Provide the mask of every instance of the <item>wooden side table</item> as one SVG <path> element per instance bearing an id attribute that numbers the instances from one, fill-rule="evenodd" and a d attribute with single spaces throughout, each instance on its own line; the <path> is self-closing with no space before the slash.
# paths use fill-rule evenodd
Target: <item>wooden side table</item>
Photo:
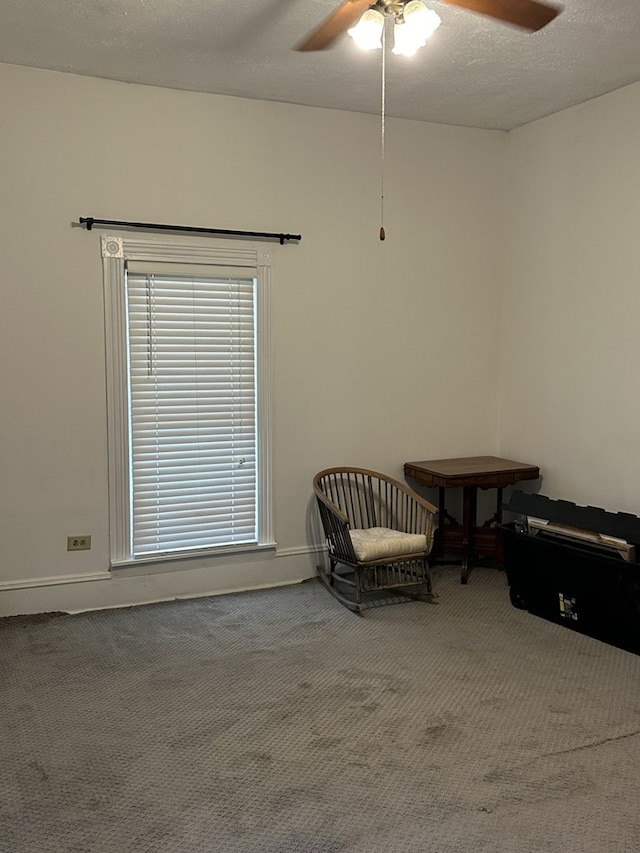
<path id="1" fill-rule="evenodd" d="M 512 485 L 520 481 L 539 478 L 539 468 L 528 464 L 491 456 L 479 456 L 404 463 L 404 477 L 412 478 L 422 485 L 439 488 L 439 524 L 434 547 L 434 555 L 441 558 L 445 553 L 462 554 L 461 583 L 467 584 L 470 566 L 478 556 L 498 558 L 499 540 L 495 525 L 501 522 L 502 491 L 505 486 Z M 476 518 L 478 488 L 485 489 L 492 488 L 497 489 L 497 509 L 495 515 L 479 527 Z M 463 488 L 463 518 L 461 526 L 446 510 L 445 489 Z"/>

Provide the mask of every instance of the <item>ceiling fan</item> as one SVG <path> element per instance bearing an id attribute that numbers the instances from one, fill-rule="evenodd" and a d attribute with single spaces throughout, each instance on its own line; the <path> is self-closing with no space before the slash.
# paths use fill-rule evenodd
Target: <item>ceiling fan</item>
<path id="1" fill-rule="evenodd" d="M 372 0 L 344 0 L 331 15 L 295 48 L 300 51 L 317 51 L 330 48 L 347 30 L 358 46 L 365 49 L 382 48 L 381 149 L 381 211 L 379 237 L 382 242 L 386 239 L 384 219 L 385 98 L 386 80 L 385 18 L 394 20 L 394 44 L 393 53 L 405 56 L 411 56 L 424 45 L 440 24 L 440 18 L 424 0 Z M 540 30 L 557 16 L 562 8 L 533 0 L 440 0 L 440 2 L 470 10 L 530 31 Z"/>
<path id="2" fill-rule="evenodd" d="M 310 33 L 295 49 L 302 51 L 315 51 L 330 48 L 342 34 L 348 30 L 369 8 L 374 8 L 384 15 L 401 15 L 403 9 L 406 4 L 404 0 L 379 0 L 373 3 L 369 0 L 344 0 L 330 16 L 317 28 Z M 441 2 L 476 12 L 530 31 L 540 30 L 556 17 L 561 8 L 532 0 L 439 0 Z"/>

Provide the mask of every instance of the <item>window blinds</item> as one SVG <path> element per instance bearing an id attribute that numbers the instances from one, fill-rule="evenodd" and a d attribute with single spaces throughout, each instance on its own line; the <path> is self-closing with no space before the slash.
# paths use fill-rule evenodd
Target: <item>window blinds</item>
<path id="1" fill-rule="evenodd" d="M 257 542 L 256 310 L 256 282 L 253 277 L 127 271 L 127 298 L 130 386 L 131 495 L 133 556 Z"/>

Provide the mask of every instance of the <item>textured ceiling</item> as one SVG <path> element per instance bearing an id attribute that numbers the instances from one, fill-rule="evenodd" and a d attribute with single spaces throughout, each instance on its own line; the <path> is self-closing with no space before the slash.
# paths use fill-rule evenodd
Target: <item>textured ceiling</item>
<path id="1" fill-rule="evenodd" d="M 317 53 L 301 53 L 291 49 L 339 4 L 336 0 L 123 0 L 3 0 L 0 9 L 0 62 L 36 67 L 150 85 L 363 112 L 378 113 L 380 106 L 380 51 L 360 52 L 346 35 L 333 49 Z M 386 113 L 398 117 L 483 128 L 509 129 L 640 80 L 640 0 L 563 0 L 564 11 L 543 30 L 531 34 L 465 10 L 426 0 L 442 17 L 442 25 L 427 46 L 411 59 L 388 55 Z"/>

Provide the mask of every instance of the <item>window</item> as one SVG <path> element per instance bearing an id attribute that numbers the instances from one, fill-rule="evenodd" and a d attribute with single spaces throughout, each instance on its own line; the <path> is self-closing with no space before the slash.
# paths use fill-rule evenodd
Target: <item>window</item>
<path id="1" fill-rule="evenodd" d="M 269 252 L 254 247 L 213 249 L 203 243 L 153 242 L 149 239 L 102 237 L 108 354 L 110 499 L 112 565 L 118 565 L 273 545 L 270 505 L 268 325 Z"/>

